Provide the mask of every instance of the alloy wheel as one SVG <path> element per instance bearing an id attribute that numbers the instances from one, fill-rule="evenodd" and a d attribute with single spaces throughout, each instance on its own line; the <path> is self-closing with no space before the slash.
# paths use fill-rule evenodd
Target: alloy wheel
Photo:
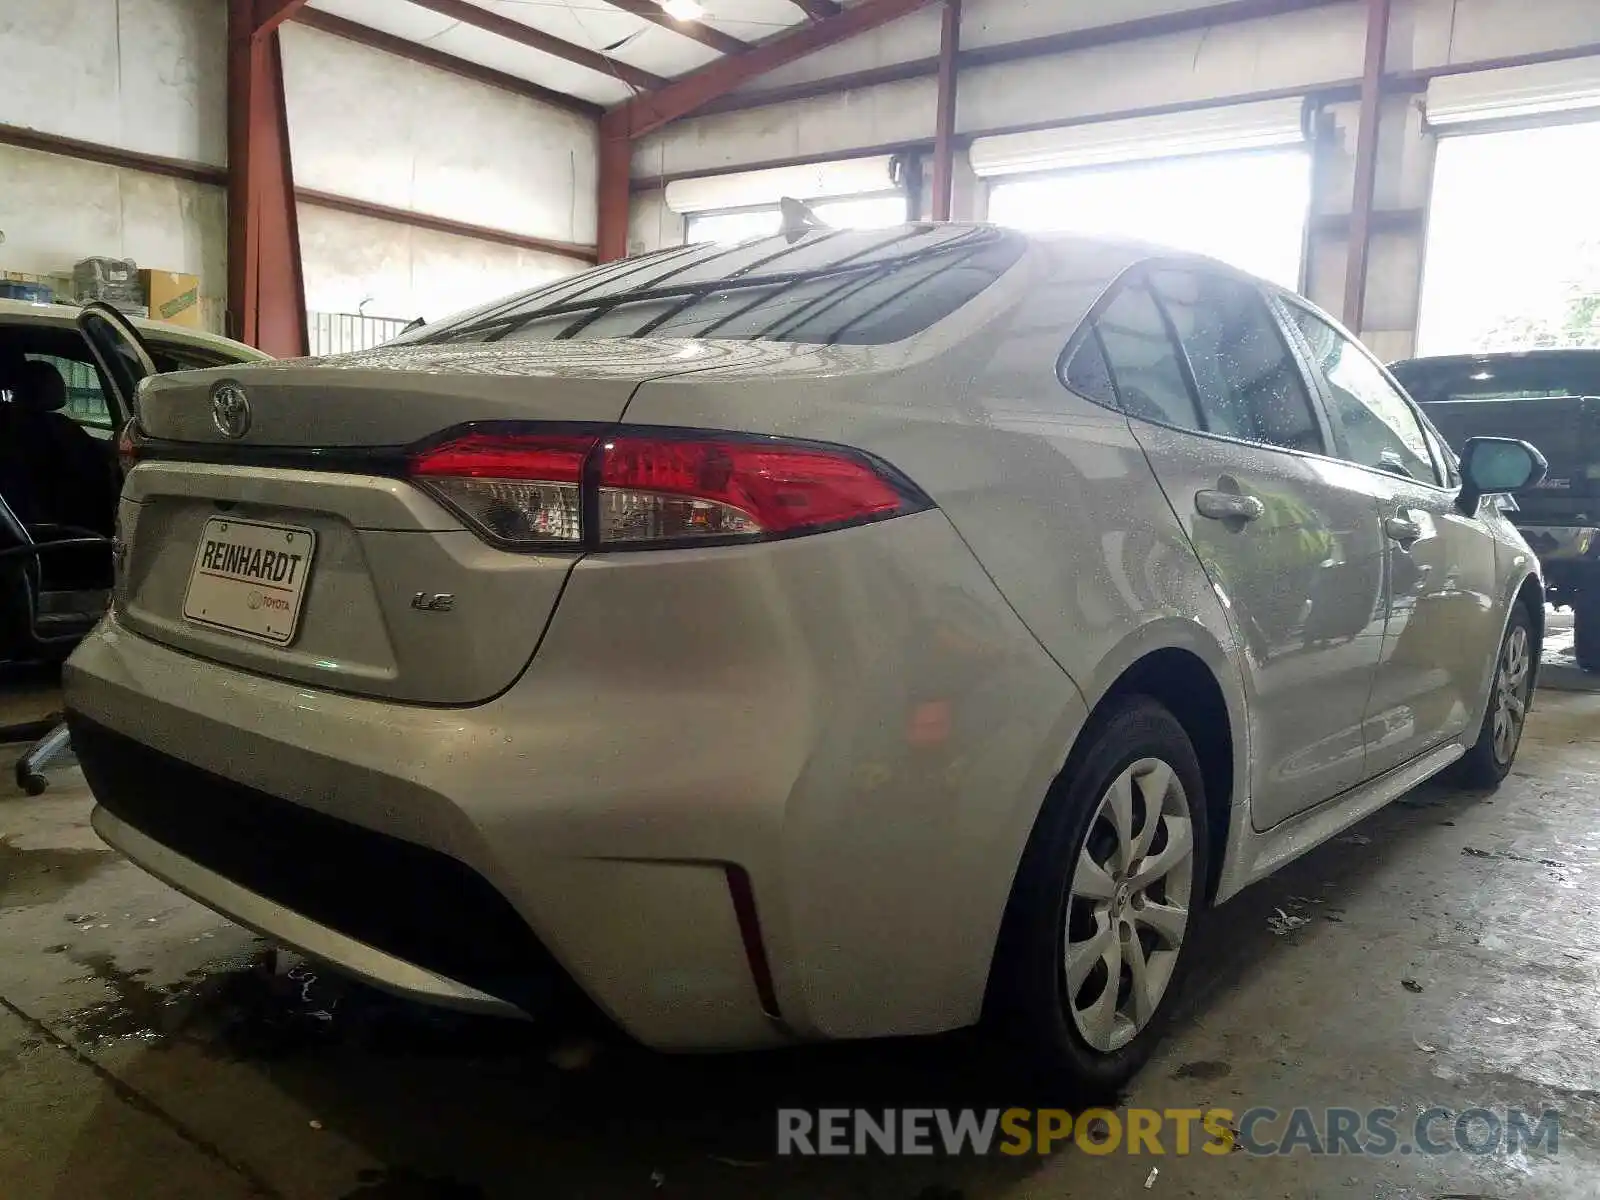
<path id="1" fill-rule="evenodd" d="M 1492 724 L 1492 746 L 1497 763 L 1504 766 L 1511 762 L 1519 744 L 1526 717 L 1531 670 L 1530 641 L 1526 628 L 1519 624 L 1513 627 L 1506 640 L 1496 671 L 1494 709 Z"/>
<path id="2" fill-rule="evenodd" d="M 1157 758 L 1145 758 L 1130 764 L 1106 790 L 1088 827 L 1068 889 L 1064 938 L 1065 998 L 1078 1032 L 1091 1047 L 1106 1054 L 1121 1049 L 1149 1024 L 1169 987 L 1188 925 L 1194 871 L 1194 834 L 1185 790 L 1173 766 Z"/>

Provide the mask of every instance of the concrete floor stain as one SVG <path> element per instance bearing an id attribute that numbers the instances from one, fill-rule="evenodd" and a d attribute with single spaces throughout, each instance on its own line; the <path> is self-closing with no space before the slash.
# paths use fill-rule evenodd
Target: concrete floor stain
<path id="1" fill-rule="evenodd" d="M 117 861 L 114 852 L 105 847 L 83 848 L 50 847 L 26 848 L 18 846 L 8 837 L 0 836 L 0 909 L 32 907 L 51 903 L 62 898 L 101 869 Z"/>
<path id="2" fill-rule="evenodd" d="M 181 990 L 154 986 L 144 981 L 147 969 L 126 970 L 120 967 L 111 955 L 101 952 L 69 952 L 69 959 L 85 969 L 111 992 L 111 998 L 69 1014 L 66 1022 L 76 1035 L 93 1045 L 130 1039 L 154 1040 L 169 1036 L 181 1028 L 186 1012 Z"/>
<path id="3" fill-rule="evenodd" d="M 365 1170 L 358 1173 L 359 1182 L 356 1189 L 341 1196 L 339 1200 L 483 1200 L 485 1193 L 481 1187 L 445 1177 L 432 1175 L 404 1167 L 379 1170 Z"/>
<path id="4" fill-rule="evenodd" d="M 1173 1074 L 1173 1079 L 1189 1079 L 1201 1081 L 1212 1081 L 1226 1077 L 1231 1073 L 1231 1066 L 1227 1062 L 1211 1060 L 1199 1060 L 1183 1063 Z"/>

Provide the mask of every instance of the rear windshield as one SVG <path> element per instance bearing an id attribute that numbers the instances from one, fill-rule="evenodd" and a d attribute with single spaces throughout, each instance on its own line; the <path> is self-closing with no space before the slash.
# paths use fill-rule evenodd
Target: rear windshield
<path id="1" fill-rule="evenodd" d="M 1435 404 L 1600 395 L 1600 355 L 1570 355 L 1555 353 L 1504 359 L 1487 358 L 1479 359 L 1410 360 L 1391 365 L 1393 374 L 1420 404 Z"/>
<path id="2" fill-rule="evenodd" d="M 612 263 L 401 336 L 394 344 L 655 337 L 766 340 L 821 344 L 872 345 L 901 341 L 951 314 L 987 288 L 1018 260 L 1027 242 L 1016 234 L 991 228 L 920 225 L 870 231 L 811 230 L 728 245 L 695 245 Z"/>

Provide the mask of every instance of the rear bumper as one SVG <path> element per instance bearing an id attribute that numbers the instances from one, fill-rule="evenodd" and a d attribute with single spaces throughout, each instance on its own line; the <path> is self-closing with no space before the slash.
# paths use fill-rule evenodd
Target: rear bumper
<path id="1" fill-rule="evenodd" d="M 182 855 L 145 834 L 100 805 L 94 811 L 92 825 L 103 840 L 142 865 L 147 871 L 180 891 L 211 906 L 237 922 L 311 956 L 330 963 L 398 995 L 434 1005 L 491 1015 L 521 1016 L 525 1009 L 346 935 L 258 892 L 254 892 Z"/>
<path id="2" fill-rule="evenodd" d="M 139 636 L 109 618 L 80 646 L 65 674 L 78 748 L 108 840 L 182 890 L 253 927 L 395 990 L 444 1003 L 537 1011 L 553 979 L 569 978 L 634 1037 L 657 1048 L 734 1048 L 805 1038 L 929 1033 L 976 1020 L 1011 879 L 1041 801 L 1086 715 L 1077 690 L 1018 620 L 939 512 L 772 545 L 590 559 L 578 565 L 530 669 L 507 694 L 476 708 L 426 708 L 327 692 L 201 660 Z"/>

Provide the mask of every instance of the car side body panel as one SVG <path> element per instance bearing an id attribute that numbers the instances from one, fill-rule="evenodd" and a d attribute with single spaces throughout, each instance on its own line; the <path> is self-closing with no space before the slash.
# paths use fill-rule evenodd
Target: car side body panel
<path id="1" fill-rule="evenodd" d="M 904 473 L 935 501 L 1030 632 L 1080 689 L 1090 711 L 1143 656 L 1165 649 L 1189 649 L 1211 669 L 1228 703 L 1236 762 L 1249 762 L 1247 707 L 1238 663 L 1239 635 L 1157 484 L 1128 420 L 1073 393 L 1055 379 L 1056 363 L 1077 325 L 1127 258 L 1059 279 L 1050 255 L 1038 250 L 1001 283 L 951 319 L 975 324 L 961 336 L 925 339 L 932 347 L 872 376 L 868 384 L 824 370 L 826 348 L 788 354 L 786 369 L 765 374 L 758 385 L 742 368 L 712 369 L 646 382 L 636 392 L 623 419 L 630 423 L 695 428 L 734 428 L 848 444 L 876 454 Z M 1235 794 L 1214 799 L 1232 811 L 1248 811 L 1248 771 L 1235 771 Z M 1026 800 L 1031 828 L 1052 774 Z M 1069 740 L 1044 752 L 1059 768 L 1072 748 Z"/>

